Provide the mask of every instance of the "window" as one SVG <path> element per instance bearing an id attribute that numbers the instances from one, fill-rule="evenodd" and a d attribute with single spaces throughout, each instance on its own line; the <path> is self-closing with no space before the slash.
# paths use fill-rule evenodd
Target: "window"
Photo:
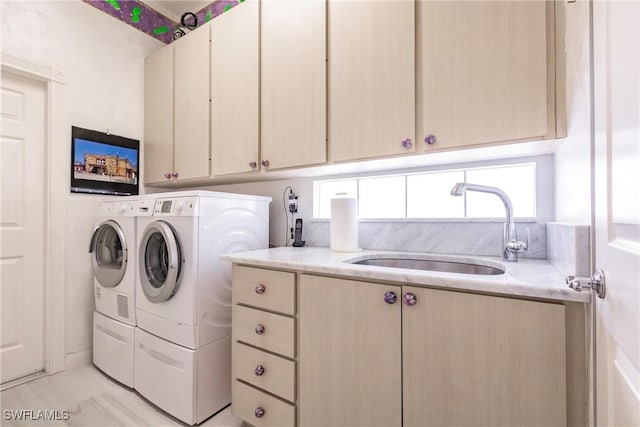
<path id="1" fill-rule="evenodd" d="M 502 202 L 494 195 L 469 191 L 462 197 L 451 196 L 450 191 L 457 182 L 464 182 L 497 187 L 504 191 L 511 199 L 514 209 L 514 216 L 522 218 L 534 218 L 536 214 L 536 163 L 523 163 L 498 166 L 436 171 L 407 174 L 332 180 L 314 181 L 314 219 L 330 219 L 330 200 L 341 192 L 358 199 L 359 215 L 360 219 L 442 219 L 465 218 L 502 218 L 506 214 Z"/>

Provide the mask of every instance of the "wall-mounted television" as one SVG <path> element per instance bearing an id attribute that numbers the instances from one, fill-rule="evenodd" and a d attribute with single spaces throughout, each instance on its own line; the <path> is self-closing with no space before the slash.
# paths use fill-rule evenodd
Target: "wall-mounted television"
<path id="1" fill-rule="evenodd" d="M 119 136 L 72 126 L 71 174 L 71 192 L 119 195 L 139 195 L 139 140 L 132 139 Z"/>

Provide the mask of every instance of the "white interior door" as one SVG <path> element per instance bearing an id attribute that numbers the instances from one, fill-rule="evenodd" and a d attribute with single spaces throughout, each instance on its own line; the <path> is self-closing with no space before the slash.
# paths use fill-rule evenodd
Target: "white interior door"
<path id="1" fill-rule="evenodd" d="M 0 295 L 1 306 L 0 382 L 4 383 L 40 371 L 44 368 L 43 302 L 44 290 L 43 278 L 44 264 L 44 202 L 45 146 L 44 142 L 45 128 L 45 88 L 42 84 L 3 72 L 1 86 L 0 183 Z"/>
<path id="2" fill-rule="evenodd" d="M 605 271 L 607 288 L 606 299 L 596 301 L 597 319 L 597 393 L 598 425 L 617 426 L 640 426 L 640 24 L 640 2 L 593 1 L 594 18 L 595 148 L 595 199 L 596 241 L 595 266 Z"/>

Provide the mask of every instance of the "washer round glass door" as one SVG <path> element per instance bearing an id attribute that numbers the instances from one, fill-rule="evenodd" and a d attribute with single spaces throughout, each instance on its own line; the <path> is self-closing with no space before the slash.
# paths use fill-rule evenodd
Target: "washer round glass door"
<path id="1" fill-rule="evenodd" d="M 108 220 L 99 224 L 96 228 L 92 237 L 89 252 L 92 253 L 92 267 L 94 275 L 98 282 L 104 287 L 111 288 L 117 286 L 121 281 L 125 274 L 127 266 L 127 246 L 124 234 L 121 228 L 115 221 Z"/>
<path id="2" fill-rule="evenodd" d="M 179 287 L 182 259 L 180 246 L 170 225 L 162 221 L 155 221 L 147 226 L 141 238 L 139 259 L 141 284 L 142 290 L 148 300 L 154 303 L 166 301 L 172 297 Z"/>

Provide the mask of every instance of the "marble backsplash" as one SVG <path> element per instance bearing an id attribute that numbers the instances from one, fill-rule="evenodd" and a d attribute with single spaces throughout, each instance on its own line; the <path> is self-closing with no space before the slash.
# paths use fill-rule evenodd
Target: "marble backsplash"
<path id="1" fill-rule="evenodd" d="M 590 226 L 549 222 L 547 225 L 547 258 L 552 265 L 563 275 L 590 276 Z"/>
<path id="2" fill-rule="evenodd" d="M 502 239 L 504 223 L 500 222 L 359 222 L 359 246 L 364 249 L 392 250 L 485 256 L 502 256 Z M 526 240 L 526 228 L 530 229 L 530 249 L 528 253 L 520 256 L 528 258 L 541 259 L 547 258 L 546 227 L 544 223 L 517 223 L 516 227 L 519 240 Z M 310 221 L 305 224 L 303 238 L 308 246 L 329 247 L 330 224 L 328 221 Z"/>

